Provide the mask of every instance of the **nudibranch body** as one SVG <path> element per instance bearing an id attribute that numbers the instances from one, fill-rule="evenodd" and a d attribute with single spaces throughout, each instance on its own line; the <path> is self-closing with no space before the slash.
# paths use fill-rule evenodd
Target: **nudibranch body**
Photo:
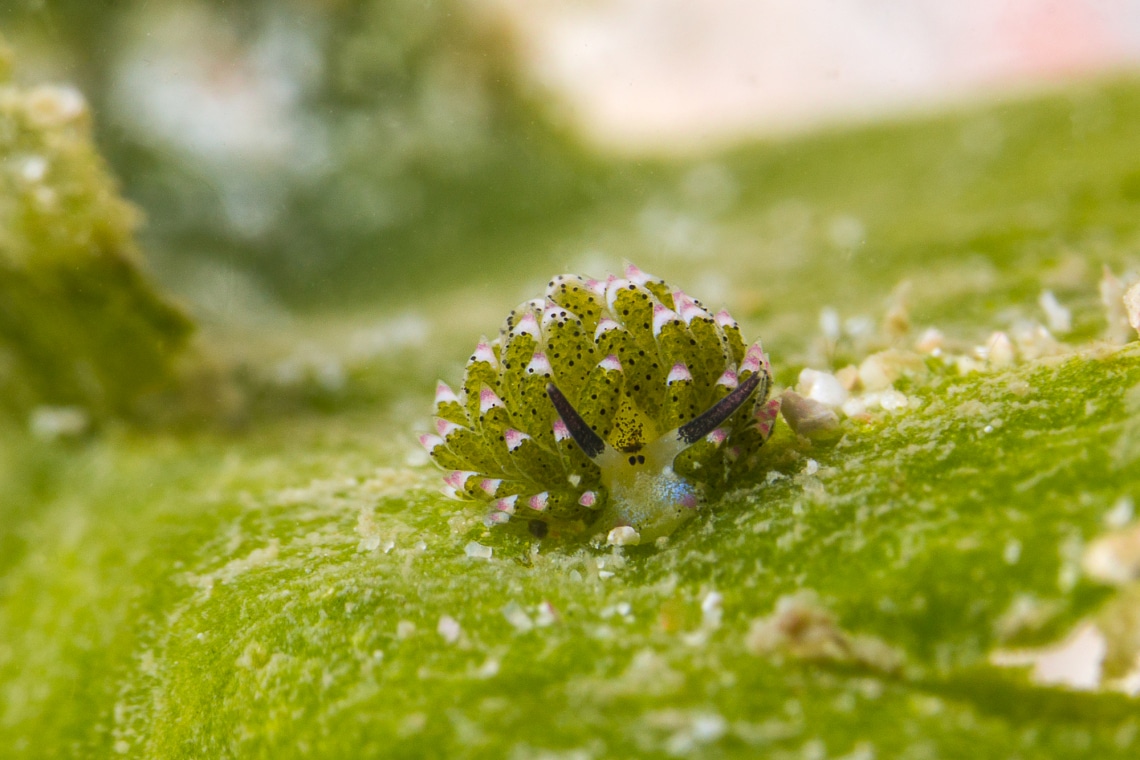
<path id="1" fill-rule="evenodd" d="M 611 276 L 604 282 L 566 273 L 550 281 L 544 298 L 525 302 L 509 314 L 496 340 L 481 339 L 469 361 L 458 393 L 440 381 L 435 400 L 435 432 L 420 439 L 438 465 L 449 471 L 444 492 L 457 499 L 485 503 L 487 525 L 526 520 L 533 535 L 545 536 L 551 527 L 565 534 L 590 527 L 601 532 L 628 525 L 642 542 L 669 534 L 694 515 L 707 494 L 754 467 L 756 452 L 771 434 L 779 403 L 768 399 L 771 368 L 759 342 L 746 347 L 737 324 L 724 310 L 714 315 L 693 298 L 628 264 L 623 279 Z"/>

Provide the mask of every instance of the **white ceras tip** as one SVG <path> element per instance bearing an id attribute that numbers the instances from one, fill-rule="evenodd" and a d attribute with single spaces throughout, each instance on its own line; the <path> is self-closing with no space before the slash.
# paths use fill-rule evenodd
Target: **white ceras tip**
<path id="1" fill-rule="evenodd" d="M 632 281 L 625 279 L 621 279 L 611 276 L 607 283 L 606 298 L 607 305 L 612 312 L 614 310 L 617 296 L 623 289 L 628 289 Z"/>
<path id="2" fill-rule="evenodd" d="M 545 353 L 541 352 L 535 352 L 532 357 L 525 370 L 527 374 L 531 374 L 550 377 L 553 373 L 553 369 Z"/>
<path id="3" fill-rule="evenodd" d="M 437 408 L 442 404 L 454 402 L 458 403 L 459 399 L 456 393 L 443 381 L 438 381 L 436 389 L 434 402 Z"/>
<path id="4" fill-rule="evenodd" d="M 531 436 L 515 429 L 508 429 L 504 431 L 504 438 L 509 452 L 513 452 L 520 448 L 526 440 L 530 440 Z"/>
<path id="5" fill-rule="evenodd" d="M 711 319 L 710 315 L 696 303 L 696 301 L 682 291 L 678 290 L 673 292 L 674 308 L 678 313 L 683 322 L 687 325 L 691 323 L 694 319 Z"/>
<path id="6" fill-rule="evenodd" d="M 579 505 L 589 508 L 593 508 L 597 503 L 597 493 L 593 491 L 585 491 L 580 497 L 578 501 Z"/>
<path id="7" fill-rule="evenodd" d="M 549 493 L 545 491 L 531 496 L 527 501 L 527 506 L 536 511 L 543 511 L 547 508 L 549 499 Z"/>
<path id="8" fill-rule="evenodd" d="M 606 283 L 595 279 L 587 279 L 585 285 L 587 290 L 600 298 L 604 298 L 606 293 Z"/>
<path id="9" fill-rule="evenodd" d="M 659 279 L 645 272 L 635 265 L 626 261 L 624 268 L 624 274 L 626 279 L 640 286 L 643 286 L 650 282 L 653 282 Z"/>
<path id="10" fill-rule="evenodd" d="M 451 434 L 463 428 L 458 424 L 442 418 L 436 418 L 435 423 L 437 432 L 441 437 L 445 439 L 449 438 Z"/>
<path id="11" fill-rule="evenodd" d="M 620 329 L 621 325 L 613 319 L 604 316 L 599 322 L 594 334 L 594 339 L 596 343 L 601 337 L 603 335 L 611 330 Z"/>
<path id="12" fill-rule="evenodd" d="M 553 423 L 553 429 L 554 437 L 556 442 L 561 442 L 572 438 L 571 434 L 565 423 L 560 418 L 556 418 Z"/>
<path id="13" fill-rule="evenodd" d="M 658 303 L 653 306 L 653 320 L 652 324 L 654 337 L 658 337 L 665 325 L 671 322 L 681 323 L 679 316 L 672 310 L 662 304 Z"/>
<path id="14" fill-rule="evenodd" d="M 496 511 L 508 514 L 514 514 L 518 497 L 517 495 L 513 495 L 506 497 L 500 498 L 493 502 L 492 505 Z"/>
<path id="15" fill-rule="evenodd" d="M 691 381 L 692 377 L 688 367 L 683 363 L 678 363 L 673 365 L 666 379 L 666 384 L 671 385 L 676 382 Z"/>
<path id="16" fill-rule="evenodd" d="M 469 478 L 481 474 L 473 471 L 454 470 L 447 475 L 444 482 L 449 486 L 458 490 L 462 490 Z"/>
<path id="17" fill-rule="evenodd" d="M 479 484 L 479 488 L 487 494 L 491 496 L 494 496 L 502 482 L 502 479 L 490 478 L 484 478 Z"/>
<path id="18" fill-rule="evenodd" d="M 430 454 L 439 446 L 444 444 L 444 440 L 440 436 L 431 434 L 421 434 L 418 438 L 420 445 Z"/>
<path id="19" fill-rule="evenodd" d="M 485 387 L 480 392 L 480 414 L 486 414 L 491 410 L 495 408 L 505 408 L 505 404 L 497 394 L 489 388 Z"/>
<path id="20" fill-rule="evenodd" d="M 622 365 L 618 357 L 614 354 L 610 354 L 597 365 L 602 369 L 608 371 L 623 371 Z"/>
<path id="21" fill-rule="evenodd" d="M 721 310 L 714 317 L 716 323 L 723 328 L 738 328 L 738 324 L 728 312 L 727 310 Z"/>
<path id="22" fill-rule="evenodd" d="M 731 390 L 737 388 L 739 381 L 736 372 L 732 369 L 726 369 L 717 380 L 715 384 L 718 385 L 723 386 Z"/>
<path id="23" fill-rule="evenodd" d="M 476 363 L 481 362 L 485 362 L 497 367 L 498 363 L 491 346 L 485 336 L 480 339 L 477 345 L 471 361 Z"/>
<path id="24" fill-rule="evenodd" d="M 756 342 L 748 348 L 740 367 L 740 373 L 751 372 L 759 372 L 761 368 L 767 364 L 767 361 L 760 343 Z"/>
<path id="25" fill-rule="evenodd" d="M 532 311 L 527 311 L 519 320 L 514 327 L 511 332 L 516 335 L 529 334 L 537 340 L 541 337 L 538 321 Z"/>
<path id="26" fill-rule="evenodd" d="M 542 317 L 542 328 L 544 331 L 549 329 L 550 325 L 556 322 L 561 324 L 573 320 L 577 320 L 577 316 L 573 313 L 548 298 L 544 305 Z"/>

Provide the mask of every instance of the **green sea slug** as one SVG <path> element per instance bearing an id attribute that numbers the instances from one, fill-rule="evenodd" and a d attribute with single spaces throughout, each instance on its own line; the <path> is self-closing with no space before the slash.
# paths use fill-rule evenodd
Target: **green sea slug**
<path id="1" fill-rule="evenodd" d="M 496 340 L 481 339 L 471 356 L 459 392 L 439 381 L 435 401 L 435 433 L 421 436 L 421 442 L 438 465 L 449 471 L 444 492 L 455 499 L 485 504 L 487 525 L 523 521 L 534 536 L 609 531 L 611 542 L 637 543 L 668 535 L 694 515 L 707 495 L 753 467 L 758 450 L 771 434 L 780 402 L 768 399 L 771 369 L 759 341 L 747 347 L 736 322 L 725 310 L 712 315 L 697 300 L 628 264 L 623 279 L 611 275 L 605 282 L 567 273 L 550 280 L 544 297 L 525 302 L 509 314 Z"/>

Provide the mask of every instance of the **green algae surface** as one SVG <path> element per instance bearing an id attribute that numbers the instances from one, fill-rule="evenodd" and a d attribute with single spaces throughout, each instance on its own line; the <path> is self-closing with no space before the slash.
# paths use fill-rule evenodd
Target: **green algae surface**
<path id="1" fill-rule="evenodd" d="M 914 124 L 892 125 L 756 148 L 699 166 L 665 167 L 635 213 L 616 201 L 576 237 L 534 240 L 523 273 L 425 293 L 410 302 L 420 333 L 401 344 L 391 313 L 370 354 L 351 339 L 353 315 L 293 324 L 289 332 L 312 375 L 266 371 L 259 393 L 295 400 L 257 410 L 241 433 L 108 431 L 86 442 L 35 441 L 5 430 L 0 472 L 0 742 L 13 757 L 752 757 L 1134 757 L 1140 740 L 1140 703 L 1112 687 L 1081 690 L 1034 681 L 1027 669 L 993 666 L 995 651 L 1051 643 L 1130 597 L 1084 574 L 1084 549 L 1140 497 L 1140 350 L 1100 340 L 1105 314 L 1096 292 L 1102 262 L 1120 270 L 1134 257 L 1139 218 L 1132 178 L 1140 169 L 1130 138 L 1140 87 L 1126 82 Z M 719 298 L 744 320 L 745 335 L 765 338 L 779 380 L 792 385 L 801 366 L 836 369 L 891 344 L 909 348 L 924 326 L 938 326 L 965 357 L 993 331 L 1042 317 L 1036 298 L 1049 287 L 1072 309 L 1072 331 L 1006 367 L 927 361 L 894 384 L 908 399 L 905 409 L 851 415 L 837 441 L 814 445 L 779 423 L 760 470 L 660 545 L 622 548 L 534 541 L 482 527 L 481 514 L 440 496 L 440 476 L 413 441 L 426 428 L 435 377 L 457 377 L 479 332 L 491 332 L 514 304 L 565 265 L 565 251 L 588 246 L 632 258 L 714 306 Z M 902 279 L 910 279 L 912 306 L 866 338 L 857 318 L 880 319 Z M 855 321 L 838 341 L 821 341 L 818 314 L 827 305 Z M 725 175 L 737 182 L 732 203 L 716 205 L 693 177 Z M 294 382 L 322 388 L 316 404 Z M 316 335 L 326 353 L 311 358 Z"/>
<path id="2" fill-rule="evenodd" d="M 73 407 L 90 419 L 132 414 L 142 396 L 162 390 L 173 378 L 175 360 L 192 330 L 188 317 L 148 282 L 132 237 L 140 215 L 121 198 L 105 164 L 92 143 L 89 111 L 82 94 L 68 86 L 23 87 L 7 82 L 6 62 L 0 65 L 0 411 L 23 419 L 35 407 Z M 0 59 L 6 55 L 0 38 Z"/>

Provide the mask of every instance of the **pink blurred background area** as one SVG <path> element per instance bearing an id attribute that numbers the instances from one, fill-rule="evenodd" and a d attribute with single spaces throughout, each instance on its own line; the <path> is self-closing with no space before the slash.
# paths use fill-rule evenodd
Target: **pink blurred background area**
<path id="1" fill-rule="evenodd" d="M 560 116 L 600 147 L 627 153 L 687 151 L 831 124 L 941 109 L 961 102 L 1014 95 L 1081 78 L 1140 68 L 1140 3 L 1136 0 L 703 0 L 471 0 L 509 25 L 531 84 L 553 95 Z"/>

